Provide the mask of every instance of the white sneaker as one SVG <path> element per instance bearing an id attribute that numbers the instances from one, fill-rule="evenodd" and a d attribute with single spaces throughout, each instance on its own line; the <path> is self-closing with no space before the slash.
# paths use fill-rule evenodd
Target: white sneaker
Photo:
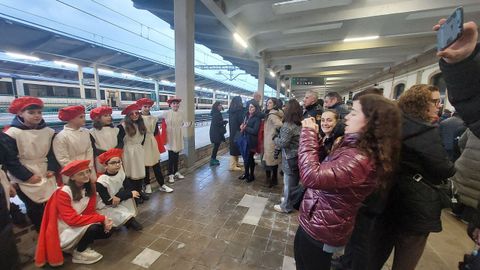
<path id="1" fill-rule="evenodd" d="M 172 175 L 169 175 L 169 179 L 168 182 L 170 183 L 174 183 L 175 182 L 174 177 L 176 176 Z"/>
<path id="2" fill-rule="evenodd" d="M 103 255 L 100 254 L 90 249 L 91 250 L 86 250 L 82 252 L 78 252 L 77 250 L 74 250 L 72 256 L 72 261 L 73 263 L 82 264 L 92 264 L 97 262 L 103 258 Z"/>
<path id="3" fill-rule="evenodd" d="M 173 189 L 164 184 L 165 185 L 163 185 L 159 188 L 159 192 L 160 191 L 164 192 L 169 193 L 173 192 Z"/>
<path id="4" fill-rule="evenodd" d="M 147 184 L 145 187 L 145 193 L 147 194 L 151 194 L 152 192 L 151 184 Z"/>
<path id="5" fill-rule="evenodd" d="M 181 172 L 177 172 L 175 175 L 175 177 L 177 177 L 179 179 L 184 179 L 185 177 L 181 174 L 179 173 Z"/>
<path id="6" fill-rule="evenodd" d="M 279 204 L 275 205 L 274 206 L 274 210 L 281 213 L 288 213 L 284 210 L 283 210 Z"/>
<path id="7" fill-rule="evenodd" d="M 286 198 L 282 196 L 280 200 L 281 202 L 282 203 L 283 203 L 285 199 Z"/>

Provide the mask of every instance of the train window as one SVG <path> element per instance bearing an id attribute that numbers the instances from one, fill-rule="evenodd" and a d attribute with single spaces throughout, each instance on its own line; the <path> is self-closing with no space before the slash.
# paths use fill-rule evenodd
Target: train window
<path id="1" fill-rule="evenodd" d="M 101 100 L 105 100 L 105 90 L 100 90 L 100 96 Z"/>
<path id="2" fill-rule="evenodd" d="M 198 101 L 198 103 L 205 104 L 213 104 L 213 100 L 211 99 L 206 99 L 200 98 Z"/>
<path id="3" fill-rule="evenodd" d="M 7 82 L 1 81 L 0 84 L 0 95 L 13 95 L 13 89 L 12 84 L 11 82 Z"/>
<path id="4" fill-rule="evenodd" d="M 96 99 L 96 94 L 95 89 L 85 89 L 85 98 L 88 99 Z"/>
<path id="5" fill-rule="evenodd" d="M 168 100 L 168 96 L 166 95 L 159 95 L 159 101 L 162 102 L 166 102 Z"/>
<path id="6" fill-rule="evenodd" d="M 24 91 L 25 95 L 39 97 L 49 97 L 53 96 L 53 87 L 51 86 L 41 85 L 24 83 Z"/>
<path id="7" fill-rule="evenodd" d="M 53 95 L 54 97 L 73 98 L 80 98 L 80 89 L 78 88 L 69 87 L 59 86 L 54 86 L 53 89 Z"/>
<path id="8" fill-rule="evenodd" d="M 403 83 L 399 83 L 401 84 L 396 85 L 394 89 L 394 99 L 398 99 L 404 91 L 405 89 L 405 84 Z"/>
<path id="9" fill-rule="evenodd" d="M 446 84 L 444 79 L 442 73 L 438 73 L 431 78 L 431 84 L 439 88 L 441 97 L 444 98 L 446 93 Z"/>

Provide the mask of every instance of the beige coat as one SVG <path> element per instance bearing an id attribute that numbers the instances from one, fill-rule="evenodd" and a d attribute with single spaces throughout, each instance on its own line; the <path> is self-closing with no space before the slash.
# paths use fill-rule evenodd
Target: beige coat
<path id="1" fill-rule="evenodd" d="M 274 159 L 274 155 L 275 145 L 273 139 L 274 134 L 276 133 L 276 129 L 281 127 L 283 123 L 282 124 L 283 116 L 283 111 L 271 110 L 270 111 L 266 118 L 264 124 L 264 153 L 263 158 L 266 166 L 274 166 L 279 165 L 280 161 L 281 161 L 281 157 L 277 159 Z"/>
<path id="2" fill-rule="evenodd" d="M 164 118 L 166 122 L 167 128 L 167 143 L 166 145 L 168 150 L 176 152 L 180 152 L 184 149 L 183 132 L 184 127 L 186 126 L 183 114 L 183 112 L 179 111 L 176 112 L 172 110 L 170 110 L 162 114 L 162 118 Z"/>

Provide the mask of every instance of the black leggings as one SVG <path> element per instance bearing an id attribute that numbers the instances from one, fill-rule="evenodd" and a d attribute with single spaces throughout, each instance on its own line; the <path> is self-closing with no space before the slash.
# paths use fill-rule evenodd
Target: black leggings
<path id="1" fill-rule="evenodd" d="M 214 143 L 213 149 L 212 150 L 211 159 L 216 159 L 219 148 L 221 143 Z"/>
<path id="2" fill-rule="evenodd" d="M 164 185 L 164 177 L 161 170 L 160 163 L 161 162 L 159 162 L 152 166 L 152 167 L 155 177 L 160 187 Z M 150 167 L 145 167 L 145 176 L 144 181 L 145 185 L 151 184 L 150 183 Z"/>
<path id="3" fill-rule="evenodd" d="M 270 178 L 273 184 L 278 184 L 278 165 L 274 165 L 276 166 L 267 166 L 266 171 L 267 180 L 268 182 Z"/>
<path id="4" fill-rule="evenodd" d="M 127 178 L 128 184 L 127 188 L 130 190 L 134 190 L 142 194 L 142 186 L 143 182 L 140 178 L 140 180 L 133 180 L 129 178 Z"/>
<path id="5" fill-rule="evenodd" d="M 245 161 L 244 162 L 245 173 L 243 173 L 247 176 L 252 176 L 253 178 L 254 174 L 255 166 L 255 162 L 254 158 L 255 152 L 249 152 L 248 157 L 249 158 Z"/>
<path id="6" fill-rule="evenodd" d="M 294 255 L 296 267 L 297 270 L 330 270 L 332 253 L 328 253 L 323 250 L 323 243 L 316 240 L 311 237 L 299 226 L 295 236 L 294 243 Z"/>
<path id="7" fill-rule="evenodd" d="M 100 224 L 94 224 L 90 226 L 89 227 L 79 242 L 76 248 L 77 252 L 81 252 L 85 251 L 88 246 L 94 242 L 94 240 L 101 239 L 106 239 L 110 237 L 112 233 L 105 233 L 104 228 L 104 226 Z"/>
<path id="8" fill-rule="evenodd" d="M 42 221 L 43 214 L 45 206 L 45 203 L 37 203 L 31 200 L 27 195 L 22 192 L 20 188 L 17 188 L 17 194 L 21 200 L 25 203 L 26 211 L 27 209 L 27 214 L 30 220 L 33 224 L 38 233 L 39 232 Z"/>
<path id="9" fill-rule="evenodd" d="M 169 149 L 168 154 L 168 167 L 169 175 L 173 175 L 177 172 L 178 172 L 179 154 L 179 152 L 170 151 Z"/>

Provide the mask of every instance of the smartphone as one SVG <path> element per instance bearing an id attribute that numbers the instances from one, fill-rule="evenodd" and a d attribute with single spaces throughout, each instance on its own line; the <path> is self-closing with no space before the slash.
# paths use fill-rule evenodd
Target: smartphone
<path id="1" fill-rule="evenodd" d="M 463 7 L 458 7 L 453 13 L 447 20 L 440 28 L 437 33 L 437 48 L 439 52 L 449 47 L 453 43 L 462 35 L 463 29 Z"/>

